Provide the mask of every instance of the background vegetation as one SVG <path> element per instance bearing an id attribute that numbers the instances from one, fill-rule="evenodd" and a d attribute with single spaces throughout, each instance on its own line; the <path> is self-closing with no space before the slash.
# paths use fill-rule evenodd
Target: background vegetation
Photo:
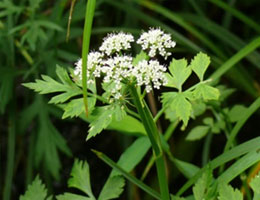
<path id="1" fill-rule="evenodd" d="M 23 87 L 21 83 L 33 81 L 43 73 L 55 78 L 56 64 L 66 67 L 72 67 L 74 63 L 81 55 L 83 29 L 85 14 L 86 0 L 76 1 L 71 21 L 69 39 L 66 41 L 67 27 L 72 0 L 63 0 L 52 1 L 46 0 L 1 0 L 0 5 L 0 124 L 0 153 L 1 157 L 0 174 L 0 190 L 3 200 L 16 199 L 25 191 L 26 187 L 38 173 L 47 185 L 49 191 L 55 194 L 62 193 L 67 186 L 66 182 L 75 158 L 86 159 L 91 167 L 93 193 L 98 194 L 110 171 L 110 167 L 101 162 L 89 149 L 94 148 L 106 153 L 110 158 L 117 160 L 120 154 L 134 139 L 133 133 L 122 134 L 109 130 L 85 143 L 88 128 L 88 124 L 79 119 L 68 119 L 61 121 L 62 112 L 59 108 L 47 103 L 49 97 L 36 94 Z M 260 2 L 256 0 L 230 0 L 226 1 L 214 0 L 190 0 L 184 1 L 162 0 L 97 0 L 90 49 L 96 49 L 108 31 L 126 31 L 136 35 L 150 27 L 160 27 L 171 34 L 177 45 L 172 51 L 175 58 L 185 57 L 190 59 L 199 51 L 205 52 L 212 58 L 211 67 L 207 73 L 212 74 L 218 68 L 223 67 L 215 76 L 221 78 L 220 82 L 227 87 L 232 95 L 224 101 L 220 108 L 220 112 L 226 108 L 231 108 L 236 104 L 248 106 L 260 95 L 260 54 L 256 49 L 260 44 L 260 14 L 258 10 Z M 191 129 L 201 123 L 202 118 L 191 122 L 187 130 L 182 131 L 178 127 L 169 141 L 174 156 L 202 167 L 209 160 L 222 153 L 226 142 L 225 130 L 213 135 L 209 134 L 206 138 L 195 142 L 186 141 L 185 138 Z M 258 127 L 260 116 L 259 110 L 246 123 L 235 138 L 237 144 L 259 136 Z M 176 185 L 170 192 L 176 193 L 186 180 L 173 163 L 168 162 L 170 184 Z M 137 188 L 129 184 L 120 199 L 143 199 Z M 133 173 L 140 177 L 146 162 L 150 159 L 151 152 Z M 156 179 L 153 167 L 145 180 L 151 186 Z M 160 126 L 163 130 L 170 122 L 160 120 Z M 194 77 L 187 83 L 187 87 L 198 80 Z M 242 181 L 238 178 L 233 184 L 240 187 Z M 154 113 L 159 109 L 158 105 L 151 103 L 154 107 Z M 242 112 L 234 114 L 239 116 Z"/>

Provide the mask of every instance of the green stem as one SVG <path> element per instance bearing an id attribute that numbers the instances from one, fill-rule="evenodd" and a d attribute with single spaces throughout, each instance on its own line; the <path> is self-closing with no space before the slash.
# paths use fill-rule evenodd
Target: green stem
<path id="1" fill-rule="evenodd" d="M 156 160 L 155 159 L 159 183 L 159 184 L 162 200 L 169 200 L 170 198 L 169 194 L 168 185 L 166 174 L 166 169 L 162 150 L 161 145 L 161 143 L 158 131 L 155 123 L 154 122 L 152 115 L 147 106 L 145 102 L 141 102 L 140 98 L 134 85 L 131 85 L 130 88 L 133 99 L 136 107 L 140 116 L 149 139 L 151 143 Z"/>
<path id="2" fill-rule="evenodd" d="M 85 16 L 85 20 L 83 36 L 82 58 L 82 77 L 83 95 L 84 102 L 86 114 L 87 118 L 88 116 L 88 109 L 87 90 L 87 60 L 89 49 L 90 43 L 90 39 L 92 27 L 92 25 L 95 9 L 96 0 L 88 0 L 86 10 Z"/>

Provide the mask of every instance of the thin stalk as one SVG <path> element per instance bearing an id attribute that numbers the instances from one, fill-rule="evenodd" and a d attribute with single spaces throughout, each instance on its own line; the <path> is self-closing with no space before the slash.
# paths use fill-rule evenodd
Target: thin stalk
<path id="1" fill-rule="evenodd" d="M 88 116 L 88 109 L 87 90 L 87 60 L 89 49 L 90 43 L 90 39 L 92 27 L 93 20 L 95 9 L 96 0 L 88 0 L 86 10 L 85 16 L 85 20 L 83 36 L 82 56 L 82 79 L 83 93 L 83 97 L 85 108 L 87 118 Z"/>
<path id="2" fill-rule="evenodd" d="M 170 198 L 169 194 L 168 185 L 166 174 L 166 169 L 162 150 L 161 145 L 161 143 L 158 131 L 155 123 L 154 123 L 152 115 L 147 106 L 145 102 L 141 102 L 140 98 L 134 85 L 131 85 L 130 88 L 133 99 L 136 107 L 140 116 L 149 139 L 151 143 L 156 160 L 155 159 L 157 171 L 159 183 L 160 191 L 162 199 L 163 200 L 169 200 Z"/>
<path id="3" fill-rule="evenodd" d="M 67 27 L 66 42 L 70 41 L 69 40 L 70 33 L 70 29 L 72 17 L 73 12 L 76 0 L 72 0 L 70 9 L 68 23 Z"/>

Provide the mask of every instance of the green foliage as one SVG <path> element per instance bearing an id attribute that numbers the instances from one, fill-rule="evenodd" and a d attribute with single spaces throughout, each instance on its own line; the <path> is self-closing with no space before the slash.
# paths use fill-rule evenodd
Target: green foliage
<path id="1" fill-rule="evenodd" d="M 90 127 L 89 132 L 87 138 L 88 141 L 90 138 L 95 136 L 100 133 L 103 129 L 107 128 L 108 125 L 112 122 L 113 112 L 112 107 L 110 106 L 106 106 L 104 107 L 100 107 L 96 108 L 93 112 L 93 116 L 95 117 L 95 121 L 94 119 L 90 124 Z"/>
<path id="2" fill-rule="evenodd" d="M 40 176 L 36 176 L 35 180 L 33 181 L 31 185 L 29 185 L 25 194 L 20 196 L 19 200 L 32 200 L 36 199 L 41 200 L 51 200 L 52 198 L 50 195 L 47 199 L 47 188 L 46 190 L 44 183 L 43 185 L 39 177 Z"/>
<path id="3" fill-rule="evenodd" d="M 210 129 L 208 126 L 197 126 L 191 130 L 186 138 L 186 140 L 192 141 L 201 139 L 202 138 L 207 134 Z"/>
<path id="4" fill-rule="evenodd" d="M 200 80 L 201 81 L 205 80 L 204 79 L 204 75 L 210 63 L 210 58 L 205 54 L 201 52 L 197 54 L 191 62 L 190 66 L 192 69 L 196 74 Z"/>
<path id="5" fill-rule="evenodd" d="M 218 199 L 221 200 L 243 200 L 243 196 L 241 192 L 237 189 L 232 188 L 230 185 L 225 185 L 221 184 L 219 187 L 219 195 Z"/>
<path id="6" fill-rule="evenodd" d="M 205 199 L 212 200 L 214 199 L 212 195 L 212 190 L 214 190 L 213 186 L 212 185 L 213 177 L 209 168 L 207 170 L 202 176 L 196 183 L 193 188 L 193 191 L 195 200 L 201 200 Z"/>
<path id="7" fill-rule="evenodd" d="M 98 200 L 106 200 L 118 198 L 123 191 L 123 188 L 125 184 L 125 181 L 123 177 L 121 176 L 114 176 L 110 178 L 109 178 L 106 183 L 102 189 L 102 190 L 98 198 Z"/>
<path id="8" fill-rule="evenodd" d="M 163 106 L 167 107 L 166 112 L 167 117 L 173 122 L 176 118 L 183 121 L 183 127 L 186 127 L 190 118 L 195 117 L 194 114 L 196 114 L 196 109 L 203 105 L 201 101 L 202 99 L 205 103 L 210 100 L 219 100 L 220 93 L 218 89 L 209 85 L 208 81 L 204 81 L 204 75 L 210 63 L 209 57 L 205 54 L 200 52 L 194 58 L 191 62 L 190 66 L 186 66 L 189 65 L 185 59 L 177 60 L 173 59 L 171 63 L 169 68 L 171 75 L 167 73 L 166 76 L 168 80 L 167 86 L 177 88 L 179 92 L 178 93 L 172 92 L 163 93 L 162 98 Z M 182 85 L 188 78 L 191 74 L 191 69 L 196 73 L 200 80 L 199 83 L 191 87 L 185 91 L 182 91 Z M 205 129 L 201 136 L 201 137 L 206 134 Z"/>
<path id="9" fill-rule="evenodd" d="M 91 189 L 90 179 L 90 175 L 88 163 L 82 161 L 76 160 L 71 171 L 71 177 L 68 181 L 68 186 L 76 188 L 80 190 L 89 196 L 90 198 L 95 199 Z"/>
<path id="10" fill-rule="evenodd" d="M 168 82 L 167 86 L 176 88 L 180 91 L 182 91 L 182 86 L 183 84 L 187 79 L 190 76 L 191 72 L 191 68 L 189 67 L 187 67 L 187 60 L 183 59 L 177 60 L 173 59 L 170 64 L 169 66 L 169 70 L 171 74 L 171 75 L 167 73 L 167 76 Z"/>

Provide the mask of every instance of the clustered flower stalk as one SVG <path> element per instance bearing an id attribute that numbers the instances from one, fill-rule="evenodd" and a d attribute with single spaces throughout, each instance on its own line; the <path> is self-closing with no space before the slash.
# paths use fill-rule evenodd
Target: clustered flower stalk
<path id="1" fill-rule="evenodd" d="M 130 88 L 130 93 L 152 145 L 153 151 L 156 158 L 156 164 L 162 200 L 170 200 L 166 175 L 166 171 L 159 134 L 151 113 L 148 107 L 141 97 L 137 89 L 139 87 L 144 87 L 146 93 L 150 93 L 153 89 L 160 89 L 160 87 L 167 84 L 167 79 L 165 75 L 167 68 L 159 62 L 156 58 L 157 55 L 162 56 L 165 60 L 172 54 L 168 50 L 176 45 L 169 34 L 165 34 L 161 29 L 151 29 L 147 32 L 143 32 L 136 43 L 140 45 L 143 51 L 148 53 L 136 63 L 131 54 L 126 54 L 131 47 L 131 43 L 135 41 L 133 35 L 121 32 L 119 33 L 109 34 L 104 40 L 98 51 L 93 51 L 88 54 L 87 66 L 87 85 L 95 84 L 95 78 L 101 78 L 102 84 L 113 84 L 114 88 L 110 89 L 110 101 L 120 101 L 127 95 L 124 89 L 127 84 Z M 77 61 L 74 73 L 80 79 L 82 79 L 82 61 L 81 59 Z"/>

